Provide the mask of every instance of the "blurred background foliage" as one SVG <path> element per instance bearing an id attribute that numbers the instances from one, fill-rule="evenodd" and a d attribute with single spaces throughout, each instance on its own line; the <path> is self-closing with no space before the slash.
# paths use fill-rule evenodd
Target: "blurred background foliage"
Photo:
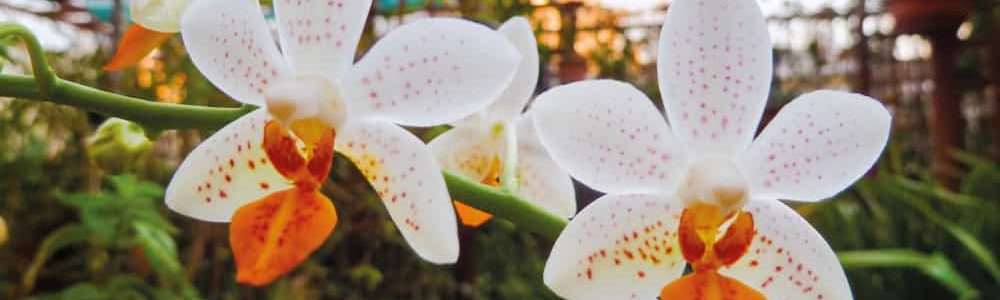
<path id="1" fill-rule="evenodd" d="M 200 222 L 172 213 L 161 204 L 164 186 L 185 154 L 211 133 L 182 130 L 151 132 L 132 124 L 58 105 L 19 99 L 0 99 L 0 219 L 0 279 L 0 299 L 554 299 L 541 281 L 542 269 L 552 241 L 521 230 L 506 220 L 494 220 L 478 229 L 462 229 L 462 259 L 454 266 L 435 266 L 422 261 L 411 252 L 361 175 L 345 158 L 338 157 L 323 192 L 335 202 L 341 220 L 329 241 L 298 268 L 264 289 L 236 285 L 226 225 Z M 905 19 L 891 21 L 891 3 L 930 5 L 924 0 L 863 1 L 762 0 L 775 44 L 775 78 L 765 120 L 798 94 L 820 88 L 851 90 L 882 99 L 895 115 L 893 137 L 883 158 L 870 174 L 832 201 L 794 206 L 824 235 L 840 255 L 857 299 L 989 299 L 1000 293 L 1000 267 L 994 250 L 1000 248 L 1000 127 L 1000 82 L 998 78 L 999 44 L 996 0 L 956 1 L 969 4 L 967 12 L 944 37 L 953 42 L 946 83 L 935 77 L 932 62 L 948 52 L 937 48 L 940 37 L 905 28 Z M 542 60 L 539 92 L 556 84 L 591 78 L 611 78 L 628 81 L 659 100 L 655 71 L 656 35 L 670 1 L 456 0 L 378 1 L 369 19 L 358 55 L 388 30 L 411 20 L 431 16 L 463 16 L 494 26 L 514 15 L 528 16 L 536 31 Z M 121 93 L 164 102 L 220 106 L 236 105 L 201 76 L 187 57 L 179 37 L 175 37 L 135 68 L 115 73 L 99 72 L 123 26 L 121 1 L 7 0 L 0 2 L 0 20 L 26 23 L 43 39 L 54 68 L 65 79 Z M 25 73 L 27 57 L 17 43 L 0 39 L 0 60 L 4 72 Z M 940 111 L 934 86 L 947 87 L 958 110 Z M 600 195 L 578 184 L 579 208 Z M 416 131 L 427 140 L 441 130 Z M 636 9 L 635 2 L 652 3 Z M 936 155 L 942 146 L 946 158 Z"/>

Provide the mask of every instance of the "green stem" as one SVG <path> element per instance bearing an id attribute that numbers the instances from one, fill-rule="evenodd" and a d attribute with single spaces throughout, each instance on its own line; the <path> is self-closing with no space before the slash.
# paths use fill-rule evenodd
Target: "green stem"
<path id="1" fill-rule="evenodd" d="M 109 116 L 117 117 L 135 122 L 154 130 L 171 129 L 191 129 L 214 130 L 218 129 L 239 117 L 254 110 L 253 106 L 247 105 L 237 108 L 220 108 L 190 105 L 163 103 L 151 101 L 115 94 L 57 78 L 51 93 L 47 96 L 34 88 L 38 81 L 31 77 L 16 75 L 0 74 L 0 96 L 30 99 L 38 99 L 60 104 L 68 105 Z"/>
<path id="2" fill-rule="evenodd" d="M 25 44 L 28 51 L 33 70 L 34 75 L 37 79 L 36 85 L 40 94 L 46 98 L 51 94 L 52 90 L 56 83 L 57 77 L 47 62 L 44 51 L 36 37 L 25 27 L 19 24 L 13 23 L 0 23 L 0 37 L 13 36 L 20 38 Z"/>
<path id="3" fill-rule="evenodd" d="M 451 195 L 454 199 L 462 199 L 462 203 L 472 206 L 476 208 L 507 219 L 522 227 L 554 239 L 559 235 L 567 224 L 567 220 L 548 213 L 523 199 L 504 190 L 483 185 L 455 174 L 444 171 L 444 177 Z"/>

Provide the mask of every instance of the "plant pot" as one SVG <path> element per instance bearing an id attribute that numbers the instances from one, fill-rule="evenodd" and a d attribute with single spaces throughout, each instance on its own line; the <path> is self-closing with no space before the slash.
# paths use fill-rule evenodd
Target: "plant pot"
<path id="1" fill-rule="evenodd" d="M 888 10 L 894 17 L 896 21 L 896 32 L 903 34 L 925 34 L 942 31 L 954 31 L 966 18 L 972 12 L 973 0 L 890 0 L 887 5 Z"/>

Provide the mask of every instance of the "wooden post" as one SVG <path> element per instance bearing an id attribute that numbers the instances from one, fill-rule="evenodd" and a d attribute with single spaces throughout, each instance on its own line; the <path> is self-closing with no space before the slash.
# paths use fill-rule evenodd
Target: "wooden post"
<path id="1" fill-rule="evenodd" d="M 937 180 L 945 186 L 951 189 L 957 189 L 959 182 L 959 173 L 952 152 L 963 147 L 965 122 L 962 116 L 961 107 L 961 98 L 955 80 L 955 72 L 954 68 L 956 56 L 959 49 L 959 43 L 954 30 L 943 29 L 925 35 L 930 39 L 933 49 L 933 55 L 931 59 L 931 74 L 934 81 L 929 118 L 931 150 L 931 170 Z"/>

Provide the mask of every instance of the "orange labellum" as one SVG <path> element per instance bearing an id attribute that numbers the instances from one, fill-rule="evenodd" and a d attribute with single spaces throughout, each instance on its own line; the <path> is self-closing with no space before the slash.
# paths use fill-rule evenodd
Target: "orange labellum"
<path id="1" fill-rule="evenodd" d="M 485 212 L 470 206 L 464 204 L 458 201 L 453 201 L 459 218 L 463 225 L 471 227 L 478 227 L 480 226 L 492 218 L 491 214 Z"/>
<path id="2" fill-rule="evenodd" d="M 233 251 L 238 271 L 236 280 L 243 284 L 258 286 L 266 285 L 291 270 L 303 261 L 325 241 L 337 223 L 336 211 L 331 201 L 315 190 L 308 190 L 295 187 L 273 193 L 262 199 L 243 206 L 237 210 L 230 225 L 230 245 Z"/>
<path id="3" fill-rule="evenodd" d="M 173 33 L 168 33 L 160 32 L 148 29 L 136 24 L 128 28 L 122 37 L 115 53 L 108 64 L 102 68 L 107 71 L 114 71 L 133 66 L 173 35 Z"/>
<path id="4" fill-rule="evenodd" d="M 753 216 L 741 210 L 727 230 L 724 236 L 714 244 L 713 248 L 715 256 L 723 266 L 731 265 L 745 254 L 753 241 L 755 230 Z"/>
<path id="5" fill-rule="evenodd" d="M 458 200 L 453 200 L 459 219 L 463 225 L 471 227 L 478 227 L 494 217 L 492 216 L 493 215 L 470 206 L 466 205 Z M 495 187 L 499 186 L 500 182 L 500 178 L 502 171 L 502 163 L 499 157 L 494 155 L 484 176 L 480 179 L 480 183 L 488 186 Z"/>
<path id="6" fill-rule="evenodd" d="M 713 271 L 696 272 L 685 276 L 673 282 L 662 289 L 660 295 L 660 299 L 683 300 L 764 300 L 766 299 L 762 294 L 751 288 L 736 280 Z"/>
<path id="7" fill-rule="evenodd" d="M 296 122 L 292 125 L 293 130 L 305 145 L 305 147 L 299 147 L 299 140 L 292 136 L 286 128 L 276 121 L 270 121 L 266 124 L 263 142 L 263 147 L 276 170 L 286 178 L 294 182 L 296 186 L 306 189 L 316 189 L 327 178 L 332 162 L 335 133 L 333 129 L 319 123 L 305 122 L 300 123 Z"/>

